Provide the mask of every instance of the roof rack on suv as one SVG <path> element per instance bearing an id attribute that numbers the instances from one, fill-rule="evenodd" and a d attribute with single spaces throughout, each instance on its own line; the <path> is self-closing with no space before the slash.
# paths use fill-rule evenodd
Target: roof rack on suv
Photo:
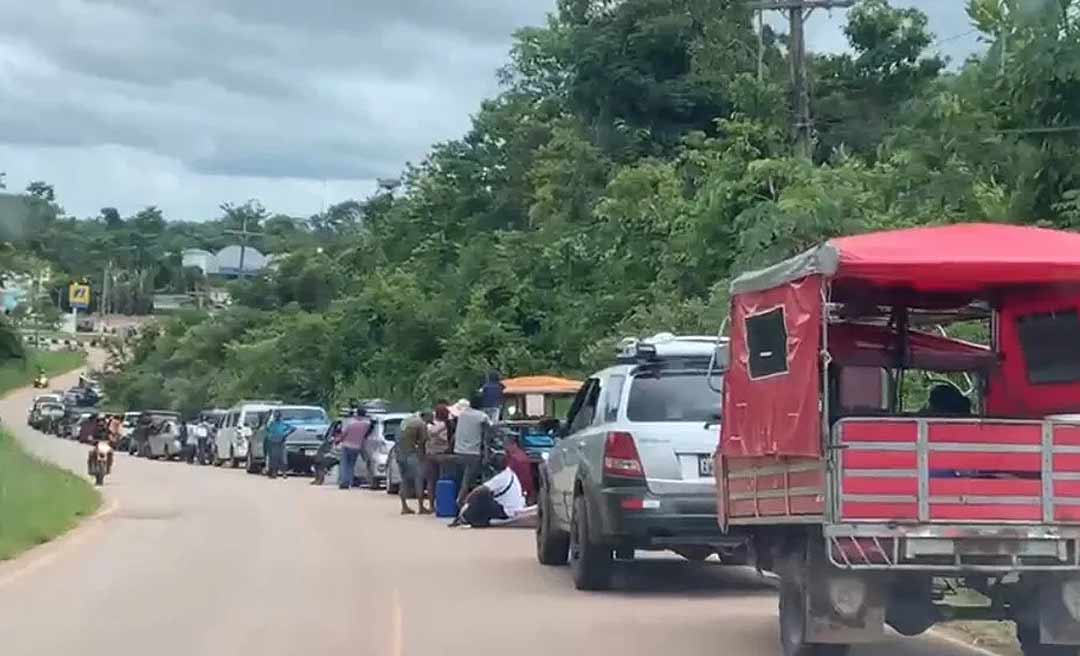
<path id="1" fill-rule="evenodd" d="M 686 336 L 677 336 L 671 333 L 659 333 L 650 338 L 624 338 L 618 345 L 617 360 L 624 363 L 645 362 L 671 358 L 712 358 L 721 350 L 725 351 L 729 341 L 727 337 L 690 335 Z"/>

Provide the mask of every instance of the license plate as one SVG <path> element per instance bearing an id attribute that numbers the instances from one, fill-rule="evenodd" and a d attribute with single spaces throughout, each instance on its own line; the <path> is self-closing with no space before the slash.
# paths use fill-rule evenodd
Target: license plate
<path id="1" fill-rule="evenodd" d="M 714 477 L 714 455 L 700 455 L 698 462 L 698 472 L 701 477 Z"/>

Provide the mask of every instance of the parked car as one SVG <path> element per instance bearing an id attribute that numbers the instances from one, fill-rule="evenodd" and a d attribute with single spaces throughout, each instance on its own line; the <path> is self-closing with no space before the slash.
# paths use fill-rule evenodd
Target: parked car
<path id="1" fill-rule="evenodd" d="M 27 416 L 27 424 L 33 426 L 32 419 L 36 410 L 42 405 L 48 403 L 58 403 L 62 405 L 63 395 L 51 394 L 40 394 L 36 396 L 28 409 Z"/>
<path id="2" fill-rule="evenodd" d="M 30 426 L 37 430 L 48 432 L 55 422 L 57 422 L 64 417 L 65 411 L 64 406 L 58 402 L 43 402 L 34 405 L 28 420 Z"/>
<path id="3" fill-rule="evenodd" d="M 309 406 L 291 406 L 277 409 L 273 411 L 271 419 L 283 422 L 289 426 L 291 430 L 286 436 L 286 462 L 288 470 L 308 472 L 311 468 L 324 436 L 330 425 L 330 421 L 325 410 L 319 407 Z"/>
<path id="4" fill-rule="evenodd" d="M 79 430 L 81 423 L 90 417 L 97 409 L 65 405 L 65 412 L 63 417 L 56 422 L 57 434 L 60 438 L 77 440 L 79 436 Z"/>
<path id="5" fill-rule="evenodd" d="M 247 461 L 249 451 L 254 433 L 264 415 L 281 403 L 276 401 L 242 401 L 230 409 L 215 436 L 215 465 L 227 462 L 234 468 Z M 262 455 L 260 451 L 259 456 L 261 461 Z"/>
<path id="6" fill-rule="evenodd" d="M 152 427 L 148 434 L 143 455 L 153 459 L 162 458 L 169 460 L 179 458 L 182 452 L 184 440 L 184 425 L 180 415 L 174 412 L 160 411 L 149 411 Z"/>
<path id="7" fill-rule="evenodd" d="M 718 437 L 718 414 L 721 408 L 720 376 L 706 376 L 715 353 L 724 346 L 714 337 L 677 337 L 666 333 L 647 340 L 624 340 L 616 365 L 590 376 L 573 401 L 560 438 L 540 471 L 539 514 L 536 545 L 539 562 L 546 565 L 572 564 L 574 584 L 578 589 L 603 589 L 610 586 L 614 559 L 632 559 L 636 549 L 659 550 L 670 549 L 691 560 L 701 560 L 712 554 L 719 537 L 713 459 Z"/>
<path id="8" fill-rule="evenodd" d="M 287 432 L 285 437 L 286 461 L 287 470 L 310 471 L 330 424 L 326 411 L 322 407 L 312 406 L 279 406 L 270 411 L 265 422 L 262 422 L 248 451 L 248 473 L 257 473 L 263 470 L 268 446 L 267 441 L 270 437 L 272 431 L 283 430 Z M 256 447 L 261 456 L 256 465 L 253 457 Z"/>
<path id="9" fill-rule="evenodd" d="M 386 484 L 390 458 L 390 454 L 401 428 L 402 421 L 411 413 L 377 413 L 368 415 L 374 422 L 373 428 L 364 444 L 361 458 L 356 462 L 355 474 L 358 480 L 362 481 L 369 489 L 376 489 Z"/>

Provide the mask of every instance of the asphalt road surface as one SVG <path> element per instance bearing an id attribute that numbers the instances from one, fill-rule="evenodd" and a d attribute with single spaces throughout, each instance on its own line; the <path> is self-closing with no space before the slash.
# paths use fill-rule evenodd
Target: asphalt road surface
<path id="1" fill-rule="evenodd" d="M 0 654 L 44 656 L 343 655 L 548 656 L 558 654 L 773 656 L 778 653 L 775 592 L 751 570 L 688 563 L 675 557 L 641 559 L 620 569 L 618 590 L 601 594 L 573 591 L 568 569 L 540 567 L 534 556 L 532 531 L 520 529 L 448 530 L 441 519 L 399 516 L 396 498 L 377 492 L 309 486 L 307 479 L 269 480 L 234 470 L 134 459 L 121 454 L 104 488 L 106 512 L 67 536 L 0 567 Z M 33 391 L 25 390 L 0 401 L 0 417 L 33 452 L 78 472 L 85 469 L 85 446 L 34 433 L 25 427 L 25 412 Z M 957 656 L 974 652 L 925 637 L 854 650 L 856 656 Z"/>

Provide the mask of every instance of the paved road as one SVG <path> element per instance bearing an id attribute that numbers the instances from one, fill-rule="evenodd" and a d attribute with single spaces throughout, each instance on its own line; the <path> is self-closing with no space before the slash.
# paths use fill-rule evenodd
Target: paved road
<path id="1" fill-rule="evenodd" d="M 567 569 L 541 567 L 535 561 L 531 532 L 519 529 L 449 530 L 433 518 L 399 517 L 395 500 L 382 493 L 315 488 L 298 479 L 272 481 L 231 470 L 120 458 L 104 490 L 110 512 L 67 537 L 0 567 L 0 652 L 7 656 L 102 656 L 297 655 L 304 654 L 524 656 L 560 653 L 638 655 L 771 656 L 777 653 L 775 592 L 751 571 L 690 564 L 674 558 L 641 560 L 622 570 L 617 592 L 588 594 L 573 591 Z M 23 429 L 29 390 L 0 401 L 0 416 L 35 453 L 76 470 L 84 468 L 84 447 Z M 969 651 L 932 640 L 907 640 L 855 651 L 860 656 L 961 656 Z"/>

